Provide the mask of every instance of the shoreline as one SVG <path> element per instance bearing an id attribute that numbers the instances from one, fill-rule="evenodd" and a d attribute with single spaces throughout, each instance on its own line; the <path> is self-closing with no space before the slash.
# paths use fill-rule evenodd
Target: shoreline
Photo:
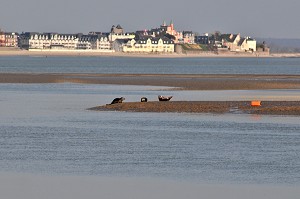
<path id="1" fill-rule="evenodd" d="M 89 51 L 83 50 L 57 51 L 37 50 L 32 51 L 24 50 L 16 48 L 10 48 L 6 49 L 2 47 L 0 50 L 0 56 L 46 56 L 44 57 L 53 56 L 61 56 L 78 57 L 76 56 L 91 57 L 93 56 L 98 57 L 129 57 L 152 58 L 198 58 L 196 57 L 203 58 L 300 58 L 300 53 L 282 53 L 266 54 L 258 52 L 256 53 L 232 52 L 221 52 L 217 54 L 210 52 L 193 53 L 193 52 L 185 54 L 180 54 L 175 52 L 173 53 L 134 53 L 112 52 Z"/>
<path id="2" fill-rule="evenodd" d="M 137 112 L 153 112 L 160 113 L 164 112 L 173 113 L 201 113 L 224 114 L 244 114 L 267 115 L 279 115 L 300 116 L 300 101 L 262 101 L 261 106 L 251 106 L 251 101 L 174 101 L 162 102 L 152 101 L 150 102 L 126 102 L 115 104 L 110 104 L 99 106 L 93 107 L 86 110 L 95 111 L 114 111 Z"/>

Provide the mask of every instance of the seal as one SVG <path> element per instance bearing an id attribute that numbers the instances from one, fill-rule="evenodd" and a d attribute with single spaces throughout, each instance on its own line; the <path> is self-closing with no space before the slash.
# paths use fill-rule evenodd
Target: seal
<path id="1" fill-rule="evenodd" d="M 159 101 L 168 101 L 174 96 L 167 96 L 169 97 L 159 95 L 158 97 Z"/>
<path id="2" fill-rule="evenodd" d="M 147 102 L 149 100 L 145 97 L 142 97 L 141 100 L 141 102 Z"/>
<path id="3" fill-rule="evenodd" d="M 121 98 L 116 98 L 110 103 L 113 104 L 121 103 L 126 99 L 123 97 L 119 97 Z"/>

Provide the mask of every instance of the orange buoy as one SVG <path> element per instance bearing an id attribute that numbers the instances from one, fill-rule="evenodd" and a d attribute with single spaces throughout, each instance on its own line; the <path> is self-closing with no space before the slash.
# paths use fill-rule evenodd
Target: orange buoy
<path id="1" fill-rule="evenodd" d="M 261 106 L 261 101 L 251 101 L 251 106 Z"/>

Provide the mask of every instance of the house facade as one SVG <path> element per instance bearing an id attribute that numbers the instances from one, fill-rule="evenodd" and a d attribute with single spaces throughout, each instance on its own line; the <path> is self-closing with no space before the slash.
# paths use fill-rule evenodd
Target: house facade
<path id="1" fill-rule="evenodd" d="M 81 34 L 69 34 L 47 33 L 43 33 L 27 32 L 21 34 L 19 38 L 19 44 L 20 48 L 31 50 L 90 50 L 107 51 L 111 51 L 111 46 L 109 41 L 107 37 L 103 35 L 91 34 L 87 35 Z"/>
<path id="2" fill-rule="evenodd" d="M 257 44 L 255 40 L 249 37 L 247 37 L 242 39 L 241 39 L 238 45 L 239 47 L 240 45 L 240 51 L 245 51 L 245 52 L 249 51 L 256 52 L 257 50 L 256 46 Z"/>
<path id="3" fill-rule="evenodd" d="M 95 44 L 97 39 L 96 40 L 96 36 L 86 35 L 81 34 L 79 35 L 78 36 L 78 42 L 75 47 L 76 49 L 85 50 L 92 50 L 90 49 L 95 48 Z"/>
<path id="4" fill-rule="evenodd" d="M 195 36 L 195 43 L 200 44 L 208 45 L 209 43 L 209 36 L 203 35 L 205 36 Z"/>
<path id="5" fill-rule="evenodd" d="M 140 53 L 170 53 L 174 52 L 174 41 L 171 40 L 167 38 L 161 38 L 153 37 L 149 36 L 151 37 L 146 37 L 135 39 L 121 40 L 117 40 L 115 41 L 113 46 L 115 51 L 120 51 L 129 53 L 133 52 Z"/>
<path id="6" fill-rule="evenodd" d="M 18 45 L 18 34 L 13 32 L 4 32 L 0 31 L 0 47 L 17 47 Z"/>
<path id="7" fill-rule="evenodd" d="M 239 35 L 241 34 L 223 34 L 222 36 L 221 34 L 222 43 L 222 47 L 225 48 L 226 48 L 231 51 L 238 52 L 256 52 L 256 41 L 253 39 L 249 37 L 243 38 Z"/>
<path id="8" fill-rule="evenodd" d="M 195 44 L 195 36 L 193 32 L 191 31 L 183 31 L 182 34 L 182 42 L 185 44 Z"/>
<path id="9" fill-rule="evenodd" d="M 238 44 L 241 39 L 240 34 L 223 34 L 222 36 L 221 34 L 222 42 L 222 46 L 226 47 L 231 51 L 239 51 L 239 49 Z"/>
<path id="10" fill-rule="evenodd" d="M 110 51 L 112 49 L 111 44 L 111 43 L 108 38 L 107 36 L 102 35 L 98 35 L 98 38 L 96 42 L 96 46 L 95 46 L 97 50 Z"/>
<path id="11" fill-rule="evenodd" d="M 4 47 L 5 45 L 5 36 L 4 31 L 3 33 L 0 29 L 0 47 Z"/>
<path id="12" fill-rule="evenodd" d="M 41 49 L 39 50 L 46 49 L 54 49 L 59 50 L 57 49 L 71 50 L 75 49 L 79 39 L 78 40 L 78 35 L 74 34 L 67 34 L 47 33 L 27 32 L 20 34 L 19 41 L 19 46 L 20 48 L 29 50 L 32 49 Z"/>
<path id="13" fill-rule="evenodd" d="M 110 33 L 108 37 L 110 42 L 113 42 L 118 39 L 133 39 L 135 38 L 135 34 L 133 33 L 126 33 L 122 34 Z"/>

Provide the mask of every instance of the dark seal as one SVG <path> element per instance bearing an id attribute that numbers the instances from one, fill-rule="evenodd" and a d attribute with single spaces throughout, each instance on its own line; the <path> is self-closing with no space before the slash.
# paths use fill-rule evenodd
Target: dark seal
<path id="1" fill-rule="evenodd" d="M 159 95 L 158 97 L 159 101 L 168 101 L 174 96 L 167 96 L 169 97 Z"/>
<path id="2" fill-rule="evenodd" d="M 141 102 L 147 102 L 149 100 L 145 97 L 142 97 L 141 100 Z"/>
<path id="3" fill-rule="evenodd" d="M 121 98 L 116 98 L 110 103 L 113 104 L 121 103 L 126 99 L 123 97 L 119 97 Z"/>

